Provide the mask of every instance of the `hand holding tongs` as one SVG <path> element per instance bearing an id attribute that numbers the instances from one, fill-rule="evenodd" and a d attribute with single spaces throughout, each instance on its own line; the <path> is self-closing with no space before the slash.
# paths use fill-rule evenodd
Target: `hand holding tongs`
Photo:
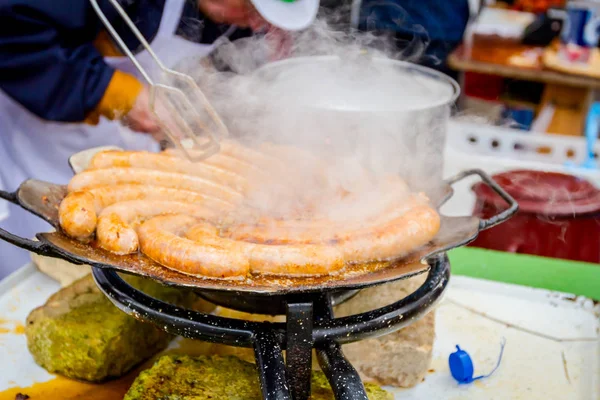
<path id="1" fill-rule="evenodd" d="M 161 77 L 166 83 L 156 82 L 141 65 L 111 24 L 106 16 L 98 5 L 98 0 L 90 0 L 92 6 L 100 19 L 121 48 L 150 86 L 150 109 L 157 118 L 159 124 L 171 141 L 192 161 L 198 161 L 216 153 L 220 150 L 219 139 L 228 136 L 227 128 L 215 110 L 192 78 L 188 75 L 167 68 L 158 57 L 117 0 L 108 0 L 118 12 L 147 52 L 150 54 L 162 73 Z M 192 147 L 200 151 L 190 152 L 182 142 L 192 142 Z M 208 116 L 212 121 L 212 127 L 207 127 L 203 114 Z M 203 113 L 195 105 L 204 107 Z M 192 102 L 189 97 L 192 96 Z"/>

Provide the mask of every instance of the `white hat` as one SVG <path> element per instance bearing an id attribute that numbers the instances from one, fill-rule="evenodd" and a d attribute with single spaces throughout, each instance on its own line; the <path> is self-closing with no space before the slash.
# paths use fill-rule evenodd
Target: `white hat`
<path id="1" fill-rule="evenodd" d="M 279 28 L 284 30 L 291 31 L 299 30 L 307 28 L 315 20 L 319 6 L 319 0 L 250 0 L 256 9 L 266 21 Z"/>

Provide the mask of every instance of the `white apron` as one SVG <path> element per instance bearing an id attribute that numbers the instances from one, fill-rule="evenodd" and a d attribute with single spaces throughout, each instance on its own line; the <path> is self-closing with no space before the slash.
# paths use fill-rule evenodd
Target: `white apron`
<path id="1" fill-rule="evenodd" d="M 37 117 L 0 91 L 0 189 L 14 192 L 25 179 L 33 178 L 65 185 L 73 175 L 67 160 L 72 154 L 92 147 L 112 145 L 127 149 L 144 150 L 158 150 L 158 144 L 148 135 L 133 132 L 116 122 L 102 118 L 98 126 L 91 126 L 81 123 L 74 124 L 48 122 Z M 169 68 L 186 58 L 205 56 L 211 52 L 214 46 L 189 42 L 175 35 L 181 16 L 185 0 L 166 0 L 158 32 L 151 44 L 152 48 Z M 51 228 L 47 223 L 16 206 L 0 199 L 0 226 L 12 233 L 28 238 L 33 237 L 35 233 L 47 231 Z M 26 251 L 0 240 L 0 279 L 30 261 L 29 255 Z M 127 57 L 108 57 L 106 62 L 120 70 L 138 75 L 136 68 Z M 154 65 L 150 56 L 146 51 L 136 56 L 144 68 L 152 69 Z M 6 218 L 7 210 L 9 216 L 2 221 L 3 213 Z M 227 34 L 234 30 L 230 29 Z"/>

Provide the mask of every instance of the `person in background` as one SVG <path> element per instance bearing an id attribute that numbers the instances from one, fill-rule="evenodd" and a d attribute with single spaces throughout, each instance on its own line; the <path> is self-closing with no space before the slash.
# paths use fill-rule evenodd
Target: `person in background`
<path id="1" fill-rule="evenodd" d="M 399 58 L 418 63 L 439 70 L 454 77 L 454 72 L 449 69 L 446 62 L 448 55 L 461 41 L 467 26 L 470 16 L 470 5 L 468 0 L 354 0 L 350 1 L 328 0 L 323 0 L 322 5 L 325 10 L 329 10 L 338 25 L 341 19 L 346 20 L 346 28 L 352 28 L 362 32 L 368 32 L 382 36 L 384 40 L 391 40 L 395 46 L 395 51 L 399 51 Z M 346 15 L 340 18 L 340 12 Z"/>
<path id="2" fill-rule="evenodd" d="M 158 144 L 151 136 L 160 133 L 160 128 L 149 108 L 149 92 L 130 60 L 124 56 L 106 30 L 88 0 L 57 0 L 51 1 L 5 0 L 0 3 L 0 191 L 14 191 L 25 179 L 34 178 L 65 185 L 73 175 L 67 161 L 72 154 L 93 147 L 112 145 L 127 149 L 158 150 Z M 121 4 L 158 56 L 170 67 L 187 58 L 206 56 L 214 49 L 215 40 L 224 36 L 232 40 L 263 31 L 271 26 L 286 30 L 304 29 L 316 17 L 319 0 L 141 0 L 120 0 Z M 28 237 L 51 228 L 44 221 L 11 204 L 7 218 L 0 223 L 0 227 L 20 236 Z M 145 68 L 152 66 L 151 59 L 107 0 L 98 0 L 99 5 L 128 47 Z M 29 261 L 27 252 L 0 240 L 0 279 Z M 0 199 L 5 208 L 7 203 Z"/>

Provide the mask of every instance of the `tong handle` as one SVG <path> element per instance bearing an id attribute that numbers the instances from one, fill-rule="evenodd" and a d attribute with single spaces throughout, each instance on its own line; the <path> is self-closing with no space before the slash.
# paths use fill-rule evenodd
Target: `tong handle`
<path id="1" fill-rule="evenodd" d="M 492 188 L 502 199 L 508 203 L 509 208 L 503 211 L 498 214 L 486 219 L 481 219 L 479 223 L 479 229 L 480 231 L 488 229 L 505 221 L 512 217 L 518 210 L 519 206 L 515 199 L 511 196 L 501 187 L 486 173 L 479 169 L 473 169 L 464 171 L 445 181 L 451 185 L 470 176 L 476 175 L 480 177 L 482 181 Z"/>
<path id="2" fill-rule="evenodd" d="M 48 246 L 41 242 L 28 239 L 21 237 L 9 232 L 4 229 L 0 227 L 0 239 L 19 247 L 37 254 L 50 253 Z M 17 192 L 8 192 L 0 189 L 0 198 L 20 206 L 18 199 Z"/>
<path id="3" fill-rule="evenodd" d="M 226 126 L 216 111 L 194 81 L 190 76 L 168 68 L 163 63 L 153 50 L 148 42 L 119 3 L 118 0 L 108 0 L 153 60 L 164 75 L 169 75 L 172 81 L 176 82 L 178 80 L 188 86 L 196 97 L 192 102 L 182 90 L 170 85 L 166 85 L 155 81 L 139 62 L 110 22 L 100 7 L 97 0 L 89 0 L 98 17 L 125 54 L 132 62 L 151 87 L 150 107 L 164 131 L 172 142 L 192 161 L 198 161 L 216 153 L 220 150 L 218 139 L 227 137 L 229 133 Z M 185 124 L 178 124 L 181 131 L 203 152 L 202 156 L 194 156 L 181 144 L 181 140 L 173 130 L 173 126 L 168 126 L 158 114 L 156 108 L 156 89 L 164 89 L 174 95 L 189 109 L 197 124 L 202 127 L 202 118 L 194 103 L 202 104 L 204 108 L 208 113 L 218 131 L 220 138 L 216 136 L 212 130 L 207 130 L 208 144 L 204 145 L 199 141 L 197 135 Z M 177 115 L 177 110 L 173 110 L 172 115 Z"/>
<path id="4" fill-rule="evenodd" d="M 100 7 L 97 0 L 90 0 L 91 5 L 101 21 L 125 54 L 133 63 L 143 77 L 150 85 L 154 85 L 155 83 L 150 76 L 135 57 L 106 16 Z M 160 60 L 156 55 L 145 38 L 137 28 L 117 0 L 108 0 L 123 19 L 144 48 L 150 54 L 161 70 L 165 70 L 166 69 Z"/>

